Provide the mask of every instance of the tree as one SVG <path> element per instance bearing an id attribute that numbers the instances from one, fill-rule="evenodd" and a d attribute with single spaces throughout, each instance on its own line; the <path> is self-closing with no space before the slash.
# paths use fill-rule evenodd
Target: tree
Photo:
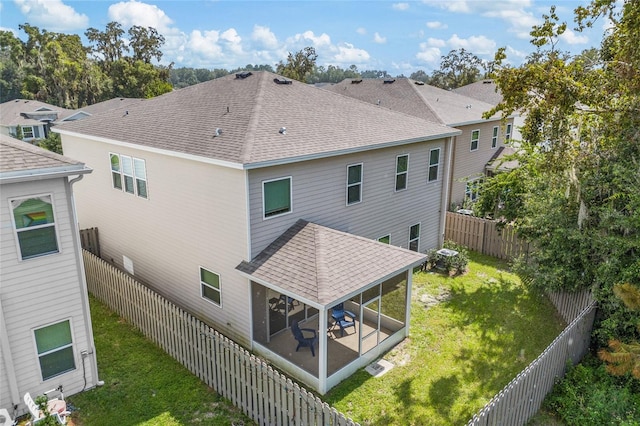
<path id="1" fill-rule="evenodd" d="M 49 132 L 46 138 L 38 142 L 38 146 L 42 148 L 59 154 L 63 154 L 61 142 L 61 138 L 59 133 Z"/>
<path id="2" fill-rule="evenodd" d="M 151 27 L 144 28 L 140 26 L 134 25 L 128 31 L 130 38 L 129 43 L 129 47 L 133 52 L 132 61 L 141 61 L 145 63 L 151 63 L 151 61 L 154 57 L 159 62 L 163 55 L 160 49 L 166 40 L 163 36 L 159 34 L 155 28 Z"/>
<path id="3" fill-rule="evenodd" d="M 421 81 L 425 83 L 429 83 L 430 79 L 429 75 L 424 71 L 423 70 L 419 70 L 417 71 L 412 73 L 409 78 L 417 81 Z"/>
<path id="4" fill-rule="evenodd" d="M 440 69 L 433 71 L 430 82 L 431 85 L 445 89 L 452 89 L 472 83 L 480 79 L 484 68 L 484 64 L 482 60 L 475 55 L 462 48 L 458 50 L 452 50 L 445 56 L 441 57 Z"/>
<path id="5" fill-rule="evenodd" d="M 505 117 L 517 111 L 525 113 L 520 156 L 525 168 L 512 172 L 511 184 L 503 185 L 503 190 L 511 190 L 521 207 L 506 211 L 505 220 L 514 221 L 518 232 L 536 247 L 527 261 L 519 264 L 519 271 L 531 277 L 532 286 L 546 290 L 592 288 L 600 307 L 595 335 L 598 346 L 606 346 L 611 339 L 632 342 L 639 340 L 638 313 L 623 308 L 614 293 L 615 286 L 624 283 L 640 287 L 640 132 L 640 32 L 640 1 L 625 1 L 619 9 L 614 0 L 594 0 L 589 6 L 576 8 L 577 32 L 592 25 L 597 18 L 609 18 L 614 25 L 604 36 L 598 55 L 579 55 L 573 58 L 557 49 L 557 39 L 566 31 L 567 25 L 560 22 L 553 7 L 541 25 L 532 28 L 532 42 L 538 49 L 523 66 L 515 68 L 502 64 L 505 58 L 504 48 L 496 54 L 495 80 L 503 96 L 503 102 L 487 113 L 486 117 L 500 111 Z M 495 191 L 487 204 L 495 206 L 498 202 Z"/>
<path id="6" fill-rule="evenodd" d="M 276 68 L 276 72 L 281 75 L 298 81 L 305 82 L 308 75 L 312 73 L 316 65 L 317 55 L 315 49 L 312 47 L 305 47 L 304 49 L 297 52 L 295 54 L 289 53 L 286 64 L 280 61 Z"/>

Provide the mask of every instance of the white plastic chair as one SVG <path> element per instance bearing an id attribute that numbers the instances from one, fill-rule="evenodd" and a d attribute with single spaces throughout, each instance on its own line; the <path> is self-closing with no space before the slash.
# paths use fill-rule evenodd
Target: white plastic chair
<path id="1" fill-rule="evenodd" d="M 58 397 L 47 400 L 47 410 L 51 416 L 55 418 L 59 424 L 66 425 L 66 417 L 71 414 L 67 409 L 61 387 L 45 392 L 45 396 L 52 392 L 57 391 L 60 393 Z M 34 425 L 46 418 L 46 415 L 39 408 L 28 391 L 24 396 L 24 401 L 28 408 L 32 417 L 32 424 Z"/>

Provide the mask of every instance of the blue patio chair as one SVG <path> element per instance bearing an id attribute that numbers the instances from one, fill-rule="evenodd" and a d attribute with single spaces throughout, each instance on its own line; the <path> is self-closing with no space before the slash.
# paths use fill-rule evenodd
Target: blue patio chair
<path id="1" fill-rule="evenodd" d="M 338 325 L 340 329 L 341 333 L 341 337 L 344 336 L 345 329 L 353 326 L 355 331 L 355 323 L 356 315 L 352 312 L 344 309 L 344 304 L 340 303 L 332 308 L 332 311 L 331 315 L 334 321 L 332 328 Z"/>
<path id="2" fill-rule="evenodd" d="M 297 320 L 293 320 L 291 324 L 291 330 L 294 337 L 298 342 L 296 349 L 296 353 L 300 347 L 309 347 L 314 358 L 315 356 L 314 346 L 318 339 L 316 330 L 305 328 L 300 328 Z M 305 336 L 303 332 L 311 333 L 311 336 Z"/>

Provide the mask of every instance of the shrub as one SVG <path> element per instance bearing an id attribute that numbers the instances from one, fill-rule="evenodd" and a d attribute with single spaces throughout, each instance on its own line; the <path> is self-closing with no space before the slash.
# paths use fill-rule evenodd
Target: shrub
<path id="1" fill-rule="evenodd" d="M 457 274 L 465 273 L 469 260 L 468 252 L 467 248 L 452 241 L 446 240 L 443 245 L 443 248 L 458 251 L 458 256 L 445 256 L 437 253 L 438 249 L 432 249 L 427 251 L 426 269 L 432 269 L 436 268 L 445 270 L 448 274 L 453 270 Z"/>

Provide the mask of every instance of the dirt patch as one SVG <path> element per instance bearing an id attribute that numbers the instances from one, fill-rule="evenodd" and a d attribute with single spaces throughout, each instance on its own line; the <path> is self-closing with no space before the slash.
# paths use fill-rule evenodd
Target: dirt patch
<path id="1" fill-rule="evenodd" d="M 427 309 L 440 303 L 451 299 L 451 294 L 449 290 L 442 290 L 438 295 L 424 294 L 418 295 L 418 299 Z"/>

